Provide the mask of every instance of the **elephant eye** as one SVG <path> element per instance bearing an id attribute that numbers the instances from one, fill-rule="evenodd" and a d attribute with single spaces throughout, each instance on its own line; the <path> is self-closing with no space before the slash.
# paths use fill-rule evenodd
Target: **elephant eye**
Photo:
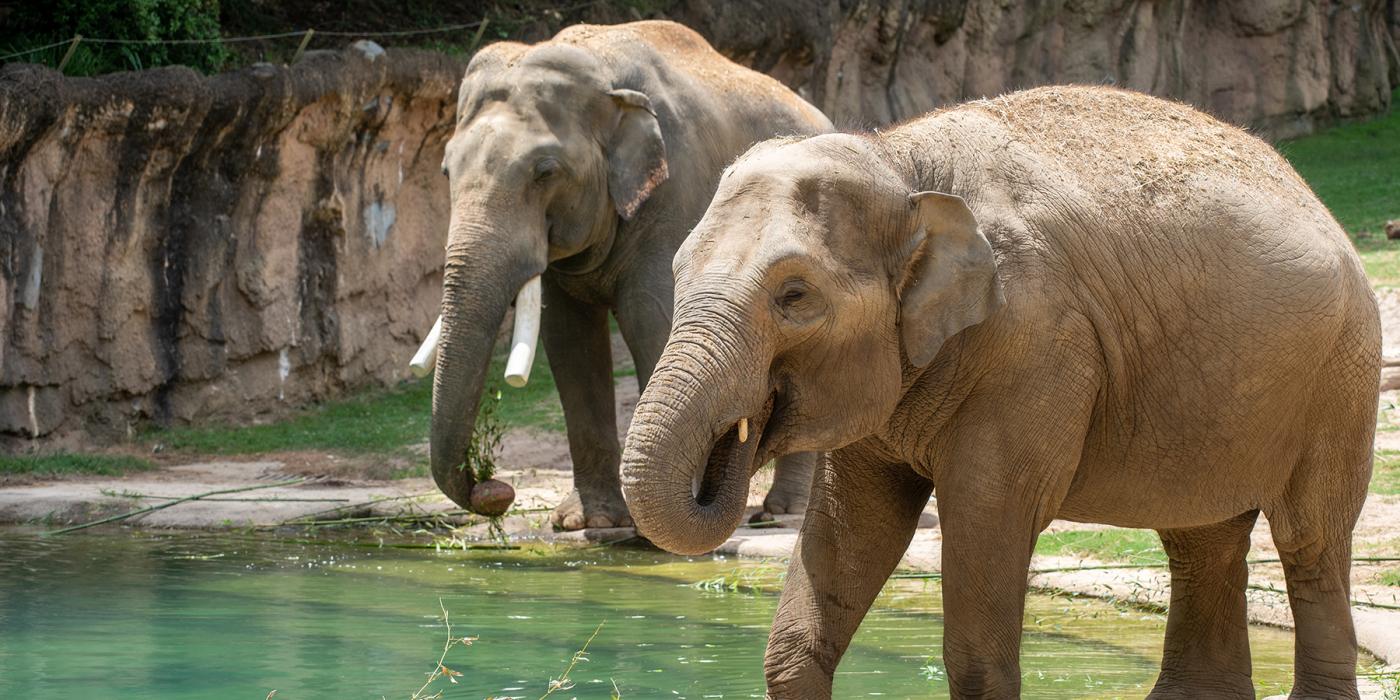
<path id="1" fill-rule="evenodd" d="M 534 172 L 534 180 L 537 182 L 543 182 L 554 176 L 561 168 L 560 162 L 553 158 L 544 158 L 535 165 Z"/>
<path id="2" fill-rule="evenodd" d="M 820 301 L 820 296 L 804 281 L 800 279 L 792 279 L 782 285 L 775 296 L 774 301 L 777 308 L 783 317 L 792 322 L 805 323 L 821 315 L 823 305 Z"/>

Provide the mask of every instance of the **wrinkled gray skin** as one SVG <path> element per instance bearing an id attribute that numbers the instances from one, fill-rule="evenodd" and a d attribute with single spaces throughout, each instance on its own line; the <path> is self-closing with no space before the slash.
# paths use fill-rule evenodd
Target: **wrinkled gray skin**
<path id="1" fill-rule="evenodd" d="M 667 338 L 673 304 L 670 264 L 676 249 L 702 214 L 724 166 L 752 144 L 773 135 L 822 133 L 832 128 L 822 114 L 772 79 L 728 62 L 691 30 L 669 22 L 642 22 L 611 27 L 574 26 L 542 44 L 497 43 L 482 50 L 471 61 L 460 89 L 456 131 L 445 148 L 444 167 L 453 200 L 444 274 L 443 325 L 434 382 L 430 464 L 438 486 L 457 503 L 467 508 L 473 479 L 462 467 L 496 334 L 513 299 L 527 279 L 543 274 L 542 337 L 563 404 L 576 490 L 553 514 L 554 525 L 566 529 L 631 525 L 618 481 L 618 443 L 607 314 L 613 313 L 634 360 L 643 388 Z M 798 454 L 781 461 L 765 507 L 773 514 L 803 510 L 814 457 Z"/>
<path id="2" fill-rule="evenodd" d="M 624 488 L 641 533 L 672 552 L 706 552 L 733 531 L 754 464 L 796 450 L 832 450 L 819 471 L 768 644 L 766 667 L 770 698 L 829 698 L 834 670 L 864 614 L 904 552 L 935 484 L 943 539 L 944 661 L 953 697 L 1018 697 L 1024 587 L 1037 534 L 1055 518 L 1158 530 L 1170 558 L 1172 592 L 1162 669 L 1151 698 L 1253 698 L 1245 612 L 1246 554 L 1255 517 L 1266 514 L 1283 564 L 1296 625 L 1295 698 L 1356 698 L 1356 647 L 1348 601 L 1351 533 L 1369 482 L 1379 368 L 1379 325 L 1375 301 L 1355 251 L 1327 210 L 1268 145 L 1182 105 L 1106 88 L 1046 88 L 961 106 L 873 135 L 829 135 L 757 145 L 727 172 L 706 215 L 676 257 L 676 311 L 672 336 L 635 413 L 623 459 Z M 742 416 L 751 422 L 749 443 L 738 445 L 733 428 Z M 690 488 L 696 473 L 704 473 L 698 499 Z"/>

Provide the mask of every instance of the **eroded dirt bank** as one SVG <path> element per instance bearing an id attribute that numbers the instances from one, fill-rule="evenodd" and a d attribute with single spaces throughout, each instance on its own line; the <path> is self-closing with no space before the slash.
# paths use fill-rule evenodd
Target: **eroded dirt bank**
<path id="1" fill-rule="evenodd" d="M 447 227 L 447 194 L 440 168 L 442 145 L 450 135 L 460 63 L 437 53 L 389 51 L 364 44 L 343 52 L 311 54 L 290 68 L 265 64 L 208 78 L 176 67 L 83 80 L 33 66 L 6 65 L 0 79 L 0 435 L 31 437 L 82 430 L 100 437 L 124 436 L 139 420 L 174 421 L 213 416 L 248 417 L 355 386 L 402 377 L 404 362 L 431 323 L 440 297 L 441 251 Z"/>

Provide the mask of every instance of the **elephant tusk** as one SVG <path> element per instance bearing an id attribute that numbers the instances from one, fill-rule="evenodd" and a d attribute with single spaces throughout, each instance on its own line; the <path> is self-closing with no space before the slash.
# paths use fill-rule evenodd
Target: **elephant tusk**
<path id="1" fill-rule="evenodd" d="M 738 428 L 738 438 L 740 443 L 746 443 L 748 436 L 748 418 L 743 418 L 739 421 Z"/>
<path id="2" fill-rule="evenodd" d="M 510 352 L 505 371 L 505 381 L 511 386 L 517 388 L 524 387 L 528 381 L 535 354 L 540 327 L 542 286 L 540 276 L 535 276 L 526 282 L 518 294 L 516 300 L 514 325 Z"/>
<path id="3" fill-rule="evenodd" d="M 437 351 L 441 333 L 442 317 L 439 316 L 408 365 L 410 373 L 417 378 L 422 378 L 431 372 L 436 363 Z"/>

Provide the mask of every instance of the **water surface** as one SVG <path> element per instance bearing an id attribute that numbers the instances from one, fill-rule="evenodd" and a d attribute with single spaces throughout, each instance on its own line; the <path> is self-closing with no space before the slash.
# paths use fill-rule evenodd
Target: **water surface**
<path id="1" fill-rule="evenodd" d="M 445 665 L 462 673 L 456 685 L 443 684 L 446 698 L 539 697 L 601 623 L 587 657 L 571 674 L 575 687 L 554 697 L 609 698 L 615 682 L 623 698 L 762 698 L 762 653 L 778 597 L 780 565 L 720 558 L 683 558 L 637 549 L 440 552 L 223 534 L 155 534 L 115 530 L 41 539 L 31 530 L 0 530 L 0 698 L 247 698 L 261 700 L 274 688 L 277 698 L 409 698 L 435 666 L 446 634 L 438 601 L 449 611 L 453 635 L 478 637 L 471 646 L 452 649 Z M 1028 600 L 1023 649 L 1025 698 L 1142 698 L 1155 678 L 1165 621 L 1161 615 L 1117 608 L 1105 602 L 1032 595 Z M 870 612 L 837 674 L 835 697 L 947 697 L 939 653 L 942 632 L 938 583 L 926 581 L 893 581 Z M 1257 627 L 1251 631 L 1256 686 L 1271 693 L 1287 687 L 1291 671 L 1291 634 Z M 759 587 L 758 591 L 712 590 L 738 582 Z"/>

